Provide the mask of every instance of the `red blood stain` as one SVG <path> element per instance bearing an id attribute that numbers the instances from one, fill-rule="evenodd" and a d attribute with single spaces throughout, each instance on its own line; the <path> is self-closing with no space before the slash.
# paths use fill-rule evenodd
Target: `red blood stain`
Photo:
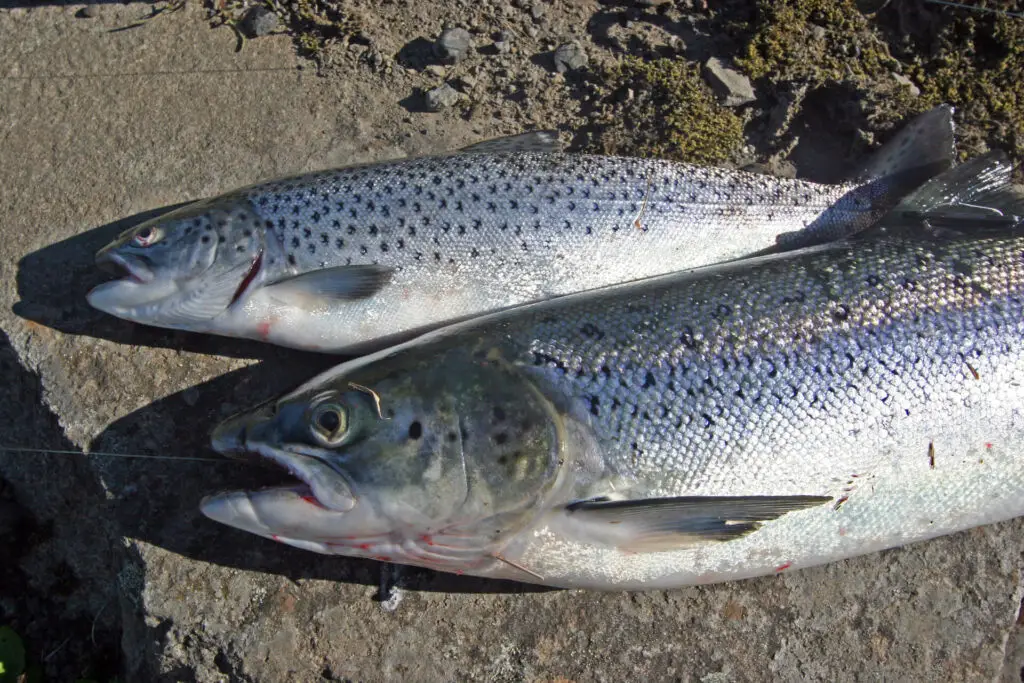
<path id="1" fill-rule="evenodd" d="M 993 446 L 993 444 L 991 443 L 986 443 L 985 446 L 986 449 L 991 449 Z"/>
<path id="2" fill-rule="evenodd" d="M 839 533 L 840 536 L 844 536 L 848 533 L 846 528 L 840 528 L 838 533 Z"/>
<path id="3" fill-rule="evenodd" d="M 327 509 L 312 495 L 305 495 L 300 498 L 309 504 L 322 509 Z"/>
<path id="4" fill-rule="evenodd" d="M 429 546 L 433 546 L 435 545 L 430 535 L 424 535 L 420 538 Z"/>
<path id="5" fill-rule="evenodd" d="M 787 562 L 775 568 L 775 573 L 779 573 L 787 569 L 791 566 L 791 562 Z"/>
<path id="6" fill-rule="evenodd" d="M 272 324 L 270 321 L 265 321 L 257 324 L 257 331 L 259 335 L 263 340 L 268 340 Z"/>
<path id="7" fill-rule="evenodd" d="M 281 540 L 279 536 L 275 534 L 272 534 L 271 537 L 274 540 L 280 542 Z"/>
<path id="8" fill-rule="evenodd" d="M 374 556 L 373 559 L 384 562 L 390 562 L 391 558 L 388 556 L 384 556 L 380 555 L 382 556 Z"/>
<path id="9" fill-rule="evenodd" d="M 364 543 L 357 546 L 360 549 L 365 550 L 369 550 L 370 548 L 370 544 L 366 543 Z"/>

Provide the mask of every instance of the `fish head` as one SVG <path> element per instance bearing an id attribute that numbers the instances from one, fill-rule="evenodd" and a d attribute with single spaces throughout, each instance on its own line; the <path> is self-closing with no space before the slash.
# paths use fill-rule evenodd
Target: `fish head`
<path id="1" fill-rule="evenodd" d="M 216 494 L 203 501 L 201 511 L 211 519 L 275 540 L 319 552 L 376 558 L 450 571 L 469 570 L 473 563 L 491 562 L 496 551 L 509 536 L 520 531 L 555 485 L 563 468 L 561 429 L 556 411 L 522 374 L 496 360 L 455 351 L 438 356 L 402 353 L 348 372 L 332 370 L 292 393 L 229 419 L 215 429 L 212 446 L 223 454 L 256 457 L 280 465 L 301 481 L 302 485 Z"/>
<path id="2" fill-rule="evenodd" d="M 202 331 L 208 322 L 222 313 L 239 297 L 260 272 L 264 248 L 264 232 L 257 216 L 245 201 L 219 199 L 194 203 L 140 224 L 124 232 L 97 253 L 96 261 L 99 266 L 123 277 L 95 287 L 86 297 L 93 307 L 120 318 L 156 326 Z"/>

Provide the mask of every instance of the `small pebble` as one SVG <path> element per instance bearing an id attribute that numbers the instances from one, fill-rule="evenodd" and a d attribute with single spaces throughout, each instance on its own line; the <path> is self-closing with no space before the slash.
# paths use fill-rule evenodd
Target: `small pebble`
<path id="1" fill-rule="evenodd" d="M 914 82 L 907 77 L 897 73 L 898 74 L 893 74 L 893 78 L 900 84 L 907 88 L 911 96 L 916 97 L 920 95 L 920 90 Z"/>
<path id="2" fill-rule="evenodd" d="M 475 88 L 477 84 L 477 80 L 473 77 L 468 75 L 464 75 L 455 82 L 456 87 L 457 87 L 464 92 L 467 92 Z"/>
<path id="3" fill-rule="evenodd" d="M 443 31 L 435 45 L 435 52 L 438 57 L 451 63 L 456 63 L 464 58 L 470 50 L 472 41 L 470 33 L 464 29 L 460 28 L 448 28 Z"/>
<path id="4" fill-rule="evenodd" d="M 430 65 L 425 68 L 425 72 L 430 75 L 439 78 L 444 78 L 446 74 L 446 67 L 439 65 Z"/>
<path id="5" fill-rule="evenodd" d="M 453 106 L 460 100 L 460 93 L 453 88 L 450 84 L 446 83 L 427 92 L 426 97 L 426 106 L 429 111 L 436 112 L 440 111 L 445 108 Z"/>
<path id="6" fill-rule="evenodd" d="M 703 64 L 705 77 L 718 95 L 722 105 L 729 107 L 737 107 L 755 101 L 756 97 L 749 78 L 732 68 L 719 58 L 713 57 Z"/>
<path id="7" fill-rule="evenodd" d="M 94 4 L 90 4 L 85 6 L 78 12 L 78 16 L 82 18 L 95 18 L 98 14 L 98 6 Z"/>
<path id="8" fill-rule="evenodd" d="M 547 7 L 538 2 L 533 4 L 530 11 L 531 16 L 534 21 L 540 21 L 546 15 L 547 11 Z"/>
<path id="9" fill-rule="evenodd" d="M 554 58 L 555 68 L 557 72 L 562 73 L 580 69 L 586 66 L 588 62 L 588 57 L 581 45 L 577 42 L 562 44 L 554 51 Z"/>
<path id="10" fill-rule="evenodd" d="M 270 33 L 278 27 L 279 19 L 276 13 L 263 6 L 254 6 L 246 15 L 241 23 L 241 27 L 244 34 L 251 38 L 261 37 Z"/>

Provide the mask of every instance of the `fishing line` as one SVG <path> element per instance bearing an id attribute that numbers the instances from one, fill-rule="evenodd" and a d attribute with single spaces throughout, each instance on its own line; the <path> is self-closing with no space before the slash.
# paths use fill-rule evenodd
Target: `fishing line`
<path id="1" fill-rule="evenodd" d="M 32 448 L 0 446 L 0 451 L 13 452 L 65 455 L 97 456 L 119 458 L 133 458 L 188 461 L 199 461 L 219 463 L 240 463 L 241 461 L 224 458 L 198 457 L 192 456 L 178 456 L 143 454 L 132 454 L 101 452 L 92 451 L 88 452 L 77 450 L 42 449 Z"/>

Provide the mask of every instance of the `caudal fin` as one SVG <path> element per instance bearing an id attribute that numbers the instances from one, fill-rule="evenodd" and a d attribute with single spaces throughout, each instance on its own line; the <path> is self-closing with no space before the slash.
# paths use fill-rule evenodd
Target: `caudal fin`
<path id="1" fill-rule="evenodd" d="M 868 229 L 900 203 L 902 199 L 933 177 L 945 172 L 954 167 L 953 107 L 943 104 L 923 113 L 906 123 L 896 135 L 880 149 L 853 176 L 854 188 L 802 230 L 782 234 L 777 237 L 776 246 L 768 251 L 787 251 L 848 238 Z"/>
<path id="2" fill-rule="evenodd" d="M 888 214 L 879 221 L 877 228 L 882 231 L 926 226 L 935 229 L 975 232 L 985 228 L 1002 229 L 1017 227 L 1024 219 L 1024 189 L 1011 184 L 1013 165 L 1003 152 L 993 152 L 972 159 L 931 179 L 909 194 Z"/>
<path id="3" fill-rule="evenodd" d="M 862 183 L 883 180 L 895 183 L 892 194 L 903 194 L 938 174 L 944 172 L 953 166 L 955 150 L 954 136 L 953 107 L 943 103 L 915 117 L 905 124 L 896 135 L 871 156 L 868 160 L 853 176 L 852 181 Z M 901 193 L 900 187 L 906 188 Z"/>

